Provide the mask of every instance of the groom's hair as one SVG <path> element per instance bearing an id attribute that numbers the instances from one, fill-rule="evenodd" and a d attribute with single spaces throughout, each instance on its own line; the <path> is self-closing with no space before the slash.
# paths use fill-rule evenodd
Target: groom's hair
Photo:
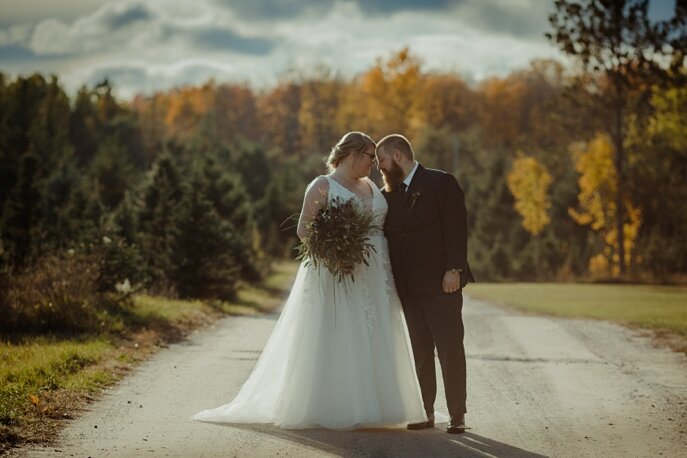
<path id="1" fill-rule="evenodd" d="M 377 144 L 377 150 L 382 150 L 386 152 L 390 152 L 394 150 L 398 150 L 407 158 L 414 161 L 414 152 L 410 143 L 404 135 L 396 134 L 391 134 L 381 139 Z"/>

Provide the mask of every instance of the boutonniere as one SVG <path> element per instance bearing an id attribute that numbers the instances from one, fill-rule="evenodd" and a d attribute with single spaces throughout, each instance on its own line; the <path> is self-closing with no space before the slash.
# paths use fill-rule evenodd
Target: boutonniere
<path id="1" fill-rule="evenodd" d="M 422 191 L 420 190 L 421 191 L 416 191 L 411 194 L 410 197 L 410 208 L 411 210 L 414 206 L 416 202 L 422 195 Z"/>

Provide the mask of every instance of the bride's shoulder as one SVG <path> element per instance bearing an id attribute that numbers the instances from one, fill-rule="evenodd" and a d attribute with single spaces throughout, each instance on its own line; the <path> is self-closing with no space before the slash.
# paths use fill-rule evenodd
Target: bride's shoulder
<path id="1" fill-rule="evenodd" d="M 330 186 L 328 178 L 324 175 L 320 175 L 311 181 L 306 188 L 306 192 L 312 191 L 323 192 L 327 192 Z"/>

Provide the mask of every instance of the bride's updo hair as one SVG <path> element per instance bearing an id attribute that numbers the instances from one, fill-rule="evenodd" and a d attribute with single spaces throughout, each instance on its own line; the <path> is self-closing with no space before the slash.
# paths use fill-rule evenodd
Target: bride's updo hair
<path id="1" fill-rule="evenodd" d="M 370 136 L 362 132 L 357 131 L 353 131 L 344 135 L 339 141 L 331 150 L 326 162 L 330 171 L 332 171 L 338 166 L 341 161 L 351 154 L 354 153 L 361 156 L 366 150 L 370 148 L 374 149 L 377 146 Z"/>

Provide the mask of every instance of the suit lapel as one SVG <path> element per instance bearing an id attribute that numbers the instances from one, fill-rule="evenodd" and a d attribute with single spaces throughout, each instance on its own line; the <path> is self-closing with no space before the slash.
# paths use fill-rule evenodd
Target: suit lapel
<path id="1" fill-rule="evenodd" d="M 393 191 L 386 191 L 384 192 L 387 198 L 388 205 L 390 210 L 402 216 L 405 212 L 403 208 L 403 202 L 404 196 L 398 189 Z"/>
<path id="2" fill-rule="evenodd" d="M 399 222 L 402 222 L 404 228 L 408 224 L 409 218 L 412 214 L 421 196 L 417 193 L 422 193 L 423 183 L 423 179 L 426 169 L 419 163 L 418 167 L 414 175 L 410 185 L 406 192 L 402 192 L 398 189 L 391 192 L 384 192 L 388 199 L 389 208 L 393 207 L 395 212 L 398 212 Z M 413 194 L 417 195 L 413 198 Z"/>
<path id="3" fill-rule="evenodd" d="M 423 179 L 426 169 L 419 163 L 418 167 L 408 188 L 403 197 L 403 203 L 402 205 L 405 211 L 406 217 L 410 217 L 413 212 L 422 192 Z"/>

